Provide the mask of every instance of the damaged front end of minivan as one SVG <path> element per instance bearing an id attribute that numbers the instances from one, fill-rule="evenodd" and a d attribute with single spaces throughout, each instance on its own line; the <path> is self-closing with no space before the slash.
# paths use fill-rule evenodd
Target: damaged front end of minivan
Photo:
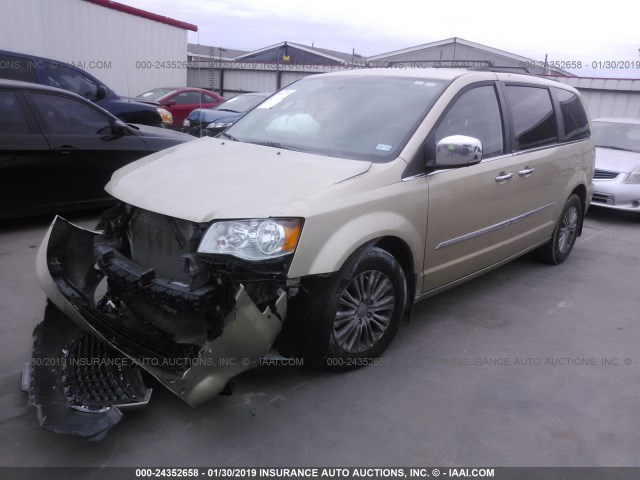
<path id="1" fill-rule="evenodd" d="M 34 330 L 34 354 L 22 384 L 28 389 L 42 426 L 56 432 L 99 438 L 122 418 L 121 410 L 147 404 L 152 391 L 143 384 L 142 369 L 190 405 L 195 406 L 223 392 L 231 378 L 257 365 L 262 357 L 270 351 L 283 327 L 288 297 L 296 288 L 286 275 L 292 255 L 286 249 L 266 261 L 252 262 L 202 247 L 205 237 L 214 242 L 251 240 L 251 234 L 242 223 L 224 227 L 240 236 L 229 239 L 211 233 L 212 224 L 182 220 L 121 203 L 103 215 L 96 231 L 83 230 L 60 217 L 55 218 L 41 245 L 37 259 L 37 278 L 48 297 L 44 321 Z M 285 230 L 257 219 L 255 223 L 269 245 L 275 245 Z M 295 220 L 299 232 L 303 222 Z"/>

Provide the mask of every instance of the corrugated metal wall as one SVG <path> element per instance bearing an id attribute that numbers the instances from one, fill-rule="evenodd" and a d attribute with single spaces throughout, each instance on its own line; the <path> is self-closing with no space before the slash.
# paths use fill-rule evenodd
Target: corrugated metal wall
<path id="1" fill-rule="evenodd" d="M 306 76 L 325 72 L 338 70 L 338 67 L 303 68 L 294 70 L 278 70 L 274 65 L 252 64 L 236 64 L 229 62 L 222 62 L 222 72 L 219 62 L 213 61 L 214 68 L 209 67 L 210 62 L 191 62 L 188 71 L 187 82 L 188 86 L 212 89 L 220 93 L 220 79 L 222 74 L 223 89 L 222 93 L 225 98 L 229 98 L 243 92 L 255 92 L 259 91 L 274 92 L 277 88 L 277 79 L 280 74 L 280 89 Z"/>
<path id="2" fill-rule="evenodd" d="M 640 119 L 640 79 L 587 78 L 583 77 L 552 77 L 556 80 L 573 86 L 579 90 L 585 102 L 591 118 L 608 117 L 624 117 Z"/>
<path id="3" fill-rule="evenodd" d="M 155 87 L 166 86 L 185 86 L 187 81 L 187 71 L 184 64 L 187 57 L 187 30 L 160 23 L 79 0 L 2 0 L 2 8 L 0 16 L 0 49 L 41 56 L 77 65 L 98 78 L 119 94 L 126 96 L 134 96 Z"/>

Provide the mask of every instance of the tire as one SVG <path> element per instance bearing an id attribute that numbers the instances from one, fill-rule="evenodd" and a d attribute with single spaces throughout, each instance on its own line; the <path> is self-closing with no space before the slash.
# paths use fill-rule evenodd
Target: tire
<path id="1" fill-rule="evenodd" d="M 349 370 L 367 365 L 382 354 L 392 341 L 403 317 L 407 300 L 407 289 L 405 277 L 401 267 L 394 257 L 385 250 L 375 247 L 370 247 L 351 265 L 344 269 L 343 276 L 331 293 L 323 293 L 331 295 L 322 325 L 323 331 L 319 338 L 328 338 L 323 365 L 332 370 Z"/>
<path id="2" fill-rule="evenodd" d="M 577 195 L 572 194 L 568 199 L 561 213 L 550 241 L 538 249 L 538 255 L 540 259 L 550 264 L 557 265 L 565 261 L 570 254 L 583 221 L 583 210 L 582 203 Z"/>

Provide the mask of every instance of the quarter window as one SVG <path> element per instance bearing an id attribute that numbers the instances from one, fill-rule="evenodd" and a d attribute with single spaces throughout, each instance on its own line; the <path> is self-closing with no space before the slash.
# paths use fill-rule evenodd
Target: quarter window
<path id="1" fill-rule="evenodd" d="M 587 115 L 582 105 L 578 96 L 569 91 L 558 88 L 553 88 L 553 91 L 559 103 L 564 129 L 563 140 L 568 141 L 588 138 L 590 134 L 589 124 Z"/>
<path id="2" fill-rule="evenodd" d="M 515 150 L 522 150 L 539 147 L 555 143 L 558 139 L 557 123 L 548 89 L 544 88 L 511 85 L 506 87 L 506 96 L 511 108 L 515 137 Z"/>
<path id="3" fill-rule="evenodd" d="M 454 135 L 463 135 L 475 138 L 481 141 L 483 149 L 483 159 L 504 153 L 504 146 L 502 122 L 500 110 L 494 86 L 480 86 L 472 89 L 462 94 L 441 121 L 436 130 L 436 143 L 447 136 Z"/>

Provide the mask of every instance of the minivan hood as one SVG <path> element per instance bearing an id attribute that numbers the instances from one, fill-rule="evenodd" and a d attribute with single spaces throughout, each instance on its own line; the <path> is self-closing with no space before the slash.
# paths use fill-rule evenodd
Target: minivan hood
<path id="1" fill-rule="evenodd" d="M 640 166 L 640 153 L 598 147 L 596 148 L 595 165 L 597 169 L 625 173 L 629 173 L 636 167 Z"/>
<path id="2" fill-rule="evenodd" d="M 206 137 L 158 152 L 128 165 L 115 172 L 105 190 L 117 199 L 141 208 L 170 216 L 197 222 L 207 222 L 217 218 L 263 218 L 281 215 L 290 216 L 303 214 L 300 203 L 314 193 L 367 171 L 372 166 L 370 162 L 327 157 L 311 154 Z"/>

